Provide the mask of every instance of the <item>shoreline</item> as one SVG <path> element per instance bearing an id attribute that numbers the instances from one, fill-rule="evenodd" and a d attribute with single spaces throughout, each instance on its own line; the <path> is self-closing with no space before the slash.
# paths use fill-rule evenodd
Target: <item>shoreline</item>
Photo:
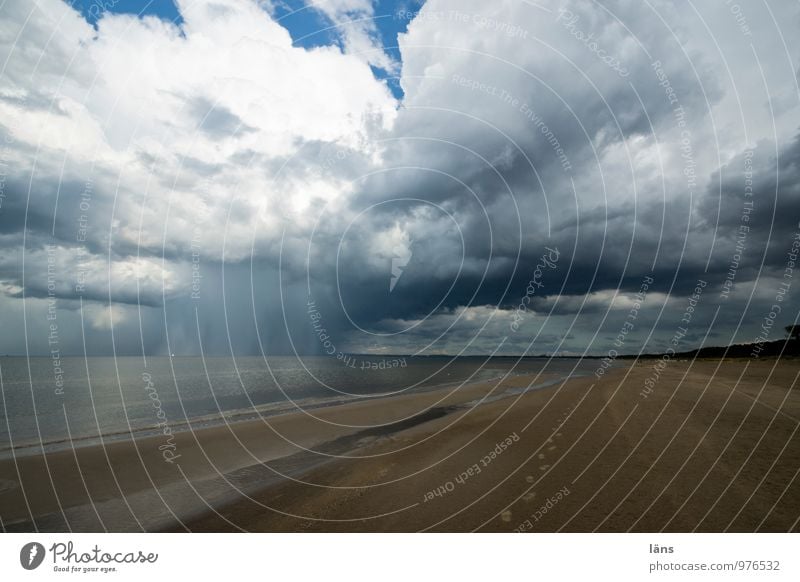
<path id="1" fill-rule="evenodd" d="M 0 517 L 6 530 L 29 531 L 33 527 L 32 513 L 40 529 L 56 531 L 68 527 L 78 530 L 101 531 L 104 511 L 118 522 L 114 530 L 135 531 L 172 527 L 184 517 L 194 516 L 235 498 L 239 491 L 230 494 L 231 483 L 242 481 L 240 473 L 246 474 L 245 487 L 261 487 L 278 479 L 301 473 L 320 464 L 319 455 L 306 452 L 309 448 L 318 451 L 325 462 L 358 446 L 358 439 L 379 438 L 414 424 L 427 421 L 484 398 L 502 397 L 509 390 L 538 390 L 541 384 L 558 380 L 553 373 L 510 375 L 500 383 L 501 377 L 466 384 L 448 383 L 417 392 L 387 397 L 360 398 L 341 404 L 253 418 L 224 419 L 210 426 L 188 427 L 173 434 L 177 457 L 173 463 L 165 462 L 158 447 L 164 440 L 163 434 L 121 433 L 112 438 L 100 437 L 98 444 L 81 442 L 81 446 L 69 447 L 69 440 L 55 450 L 27 449 L 25 453 L 0 457 L 0 474 L 17 477 L 0 489 Z M 142 496 L 140 506 L 160 506 L 164 511 L 167 499 L 194 495 L 197 488 L 204 489 L 204 501 L 189 506 L 181 501 L 175 516 L 166 520 L 148 509 L 141 518 L 123 498 Z M 34 497 L 36 509 L 27 512 L 24 496 Z M 94 510 L 98 502 L 107 506 L 103 511 Z M 277 467 L 264 470 L 266 462 Z M 71 476 L 53 479 L 52 474 Z M 533 379 L 538 379 L 536 385 L 528 386 Z"/>
<path id="2" fill-rule="evenodd" d="M 514 376 L 500 383 L 475 383 L 453 391 L 437 390 L 318 409 L 311 414 L 294 413 L 180 434 L 176 437 L 181 459 L 173 466 L 163 462 L 151 438 L 18 459 L 27 497 L 17 488 L 0 487 L 0 515 L 6 530 L 31 531 L 33 523 L 26 515 L 26 502 L 36 507 L 36 527 L 44 531 L 255 531 L 278 532 L 305 531 L 542 531 L 797 531 L 800 518 L 800 390 L 797 385 L 800 362 L 773 360 L 749 361 L 725 360 L 672 361 L 646 397 L 641 390 L 652 371 L 652 360 L 612 368 L 602 378 L 538 376 L 537 389 L 522 390 L 538 375 Z M 13 463 L 0 461 L 4 476 L 16 475 Z"/>
<path id="3" fill-rule="evenodd" d="M 419 387 L 412 391 L 401 394 L 382 394 L 346 397 L 331 397 L 330 399 L 308 398 L 296 401 L 273 402 L 259 405 L 254 408 L 235 409 L 195 417 L 188 420 L 173 421 L 167 424 L 173 434 L 192 432 L 249 422 L 255 422 L 271 418 L 311 411 L 400 396 L 442 391 L 449 389 L 456 390 L 473 385 L 484 384 L 519 376 L 531 376 L 531 374 L 512 372 L 505 376 L 499 376 L 476 380 L 455 381 Z M 119 430 L 98 435 L 94 434 L 68 437 L 43 442 L 28 440 L 13 446 L 0 446 L 0 461 L 34 455 L 46 454 L 79 448 L 94 447 L 126 440 L 142 440 L 163 436 L 163 431 L 155 426 Z M 548 377 L 556 374 L 544 373 Z"/>

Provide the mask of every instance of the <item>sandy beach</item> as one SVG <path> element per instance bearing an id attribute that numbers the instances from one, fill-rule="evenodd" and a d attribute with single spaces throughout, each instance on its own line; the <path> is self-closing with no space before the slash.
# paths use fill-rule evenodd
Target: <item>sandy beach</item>
<path id="1" fill-rule="evenodd" d="M 153 531 L 581 531 L 798 531 L 800 527 L 800 440 L 796 431 L 800 422 L 799 360 L 734 360 L 672 361 L 656 376 L 651 361 L 625 362 L 599 379 L 591 375 L 550 384 L 554 378 L 518 376 L 499 384 L 492 382 L 360 402 L 181 433 L 176 438 L 177 462 L 165 463 L 155 437 L 0 460 L 0 516 L 7 531 Z M 530 384 L 541 388 L 519 393 Z"/>

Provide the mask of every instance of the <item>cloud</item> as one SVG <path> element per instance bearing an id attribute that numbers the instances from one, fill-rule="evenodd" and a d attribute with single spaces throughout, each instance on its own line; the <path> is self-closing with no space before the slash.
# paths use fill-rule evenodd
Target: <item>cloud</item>
<path id="1" fill-rule="evenodd" d="M 98 339 L 109 332 L 111 317 L 130 331 L 129 306 L 143 305 L 146 349 L 165 351 L 165 328 L 193 351 L 202 343 L 214 350 L 319 352 L 304 304 L 312 296 L 339 344 L 355 351 L 491 352 L 499 346 L 510 353 L 533 351 L 601 352 L 617 334 L 629 298 L 649 274 L 655 282 L 636 337 L 655 346 L 673 334 L 674 320 L 700 277 L 709 282 L 705 305 L 722 307 L 712 336 L 722 341 L 751 331 L 740 314 L 765 308 L 795 229 L 800 155 L 795 6 L 775 6 L 776 20 L 747 12 L 754 50 L 747 50 L 727 7 L 620 0 L 606 3 L 430 0 L 412 17 L 396 52 L 380 45 L 381 12 L 367 0 L 323 0 L 311 6 L 341 30 L 342 44 L 302 49 L 270 14 L 270 4 L 248 0 L 177 0 L 181 24 L 106 12 L 94 28 L 64 2 L 9 0 L 0 9 L 0 62 L 8 62 L 0 77 L 0 245 L 0 284 L 13 320 L 24 297 L 43 302 L 53 295 L 67 311 L 86 301 Z M 531 327 L 509 335 L 508 323 L 546 246 L 559 249 L 562 258 L 535 299 Z M 730 299 L 718 296 L 734 257 L 742 218 L 746 172 L 752 177 L 755 205 Z M 373 72 L 374 67 L 400 76 L 402 103 Z M 0 350 L 16 344 L 11 333 L 0 340 Z"/>

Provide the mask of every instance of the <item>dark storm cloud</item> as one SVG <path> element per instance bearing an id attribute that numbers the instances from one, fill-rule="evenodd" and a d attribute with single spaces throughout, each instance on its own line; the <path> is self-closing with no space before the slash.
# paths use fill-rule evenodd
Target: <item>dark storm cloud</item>
<path id="1" fill-rule="evenodd" d="M 706 229 L 717 228 L 721 247 L 716 257 L 730 252 L 730 248 L 743 234 L 743 245 L 746 249 L 740 269 L 751 274 L 761 266 L 768 268 L 782 267 L 785 263 L 785 247 L 792 234 L 796 232 L 800 218 L 800 135 L 788 143 L 778 147 L 774 142 L 765 141 L 739 154 L 712 176 L 711 185 L 700 208 Z"/>

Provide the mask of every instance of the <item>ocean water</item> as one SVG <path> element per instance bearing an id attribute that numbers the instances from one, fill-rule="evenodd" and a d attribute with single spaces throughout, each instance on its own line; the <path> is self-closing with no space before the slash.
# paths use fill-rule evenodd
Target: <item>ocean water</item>
<path id="1" fill-rule="evenodd" d="M 165 357 L 73 357 L 54 361 L 49 358 L 0 357 L 0 456 L 10 455 L 12 448 L 19 452 L 82 445 L 132 434 L 160 433 L 165 423 L 177 430 L 325 406 L 361 399 L 390 396 L 450 385 L 456 390 L 459 385 L 517 374 L 542 372 L 562 377 L 589 374 L 598 362 L 542 358 L 424 357 L 387 358 L 354 356 L 348 361 L 322 357 L 239 357 L 235 358 Z"/>

